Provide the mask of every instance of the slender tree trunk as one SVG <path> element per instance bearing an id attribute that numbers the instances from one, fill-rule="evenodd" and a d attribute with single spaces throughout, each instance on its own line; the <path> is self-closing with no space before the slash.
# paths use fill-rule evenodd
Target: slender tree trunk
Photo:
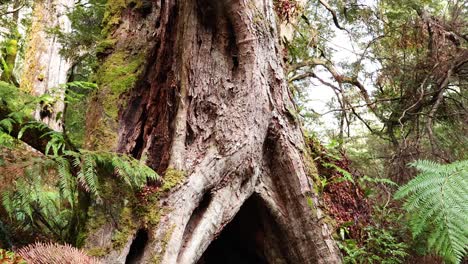
<path id="1" fill-rule="evenodd" d="M 104 150 L 117 150 L 147 161 L 148 165 L 163 175 L 164 181 L 154 192 L 140 194 L 136 205 L 128 206 L 130 198 L 117 187 L 111 187 L 112 202 L 91 205 L 85 248 L 90 252 L 101 256 L 106 263 L 341 263 L 340 256 L 318 206 L 319 200 L 313 189 L 310 174 L 315 172 L 314 164 L 310 161 L 299 124 L 291 114 L 295 109 L 284 75 L 272 1 L 208 0 L 192 0 L 188 1 L 162 0 L 142 8 L 148 1 L 123 8 L 120 24 L 112 36 L 117 40 L 113 51 L 106 59 L 100 74 L 100 89 L 96 95 L 88 114 L 87 135 L 88 147 Z M 133 70 L 140 77 L 128 91 L 118 90 L 116 84 L 104 77 L 108 69 L 123 56 L 127 66 L 134 62 L 136 54 L 145 54 L 145 62 L 139 70 Z M 116 97 L 125 102 L 121 107 L 118 120 L 111 119 Z M 113 80 L 126 79 L 120 73 Z"/>
<path id="2" fill-rule="evenodd" d="M 61 57 L 60 52 L 61 46 L 56 37 L 47 34 L 47 31 L 57 27 L 64 32 L 69 32 L 71 29 L 71 23 L 66 15 L 67 9 L 72 8 L 74 4 L 74 0 L 41 0 L 35 2 L 33 9 L 33 19 L 30 31 L 28 37 L 27 48 L 25 57 L 26 59 L 20 84 L 22 90 L 38 96 L 49 94 L 55 99 L 51 102 L 42 102 L 38 109 L 34 114 L 36 120 L 40 120 L 56 131 L 62 131 L 62 125 L 61 116 L 64 110 L 64 88 L 59 86 L 66 83 L 68 72 L 71 66 L 70 62 Z"/>
<path id="3" fill-rule="evenodd" d="M 4 46 L 2 50 L 0 50 L 0 81 L 8 82 L 17 85 L 17 81 L 14 74 L 15 63 L 17 58 L 18 50 L 19 47 L 18 42 L 18 34 L 17 29 L 12 29 L 4 28 L 3 25 L 0 25 L 0 42 L 4 42 L 3 45 Z M 19 26 L 20 23 L 19 18 L 20 9 L 19 8 L 21 3 L 18 1 L 14 1 L 10 4 L 2 4 L 7 6 L 5 13 L 8 13 L 4 16 L 11 17 L 12 22 Z M 1 31 L 5 31 L 9 33 L 6 40 L 2 33 L 5 33 Z"/>

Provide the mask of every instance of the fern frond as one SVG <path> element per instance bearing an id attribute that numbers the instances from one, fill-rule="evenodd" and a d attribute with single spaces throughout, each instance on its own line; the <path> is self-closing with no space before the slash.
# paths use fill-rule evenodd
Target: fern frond
<path id="1" fill-rule="evenodd" d="M 448 262 L 457 263 L 466 255 L 468 247 L 468 161 L 461 161 L 446 165 L 438 164 L 432 161 L 420 160 L 410 165 L 421 172 L 418 176 L 404 186 L 401 187 L 395 195 L 395 199 L 405 199 L 404 207 L 411 215 L 410 226 L 414 236 L 418 236 L 422 234 L 429 234 L 427 238 L 429 248 L 445 258 Z"/>
<path id="2" fill-rule="evenodd" d="M 81 158 L 81 161 L 79 157 L 78 159 L 80 160 L 80 171 L 79 171 L 77 176 L 78 180 L 80 183 L 85 189 L 87 191 L 97 196 L 99 196 L 99 190 L 98 192 L 99 186 L 98 188 L 99 183 L 97 175 L 95 161 L 91 155 L 87 154 L 83 154 Z M 77 159 L 76 158 L 75 161 L 75 165 L 77 161 Z"/>
<path id="3" fill-rule="evenodd" d="M 13 212 L 13 208 L 14 208 L 13 202 L 11 198 L 11 193 L 8 191 L 6 191 L 2 193 L 2 204 L 5 210 L 10 217 L 11 218 Z"/>
<path id="4" fill-rule="evenodd" d="M 75 199 L 75 195 L 76 185 L 75 180 L 71 172 L 71 168 L 68 160 L 62 157 L 56 157 L 57 164 L 57 168 L 59 175 L 59 180 L 58 184 L 61 197 L 69 202 L 70 205 L 73 209 Z"/>

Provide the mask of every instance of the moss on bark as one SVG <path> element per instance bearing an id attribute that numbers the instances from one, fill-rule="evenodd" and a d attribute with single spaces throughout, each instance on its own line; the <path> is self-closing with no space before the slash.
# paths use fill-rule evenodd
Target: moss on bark
<path id="1" fill-rule="evenodd" d="M 165 192 L 170 190 L 185 181 L 186 177 L 186 173 L 184 171 L 178 170 L 172 168 L 168 168 L 164 176 L 164 182 L 162 188 L 161 186 L 161 190 Z"/>
<path id="2" fill-rule="evenodd" d="M 103 35 L 108 35 L 114 28 L 120 24 L 121 20 L 121 14 L 124 9 L 128 7 L 138 7 L 142 5 L 142 0 L 108 0 L 107 2 L 106 9 L 103 20 Z"/>
<path id="3" fill-rule="evenodd" d="M 123 98 L 135 85 L 138 78 L 142 71 L 145 55 L 144 51 L 135 55 L 125 51 L 120 50 L 114 52 L 103 61 L 102 65 L 97 73 L 97 81 L 99 86 L 90 105 L 90 112 L 93 114 L 88 114 L 87 127 L 93 129 L 88 132 L 87 138 L 92 140 L 87 142 L 87 147 L 92 149 L 106 151 L 115 150 L 118 138 L 117 131 L 119 109 L 126 106 L 119 102 L 126 102 Z M 108 44 L 114 45 L 109 42 Z"/>

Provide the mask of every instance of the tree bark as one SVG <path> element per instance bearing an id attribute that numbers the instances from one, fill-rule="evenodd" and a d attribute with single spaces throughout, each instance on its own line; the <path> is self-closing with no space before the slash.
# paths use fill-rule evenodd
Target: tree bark
<path id="1" fill-rule="evenodd" d="M 66 14 L 68 8 L 72 8 L 74 4 L 74 0 L 41 0 L 35 2 L 33 10 L 33 19 L 28 38 L 25 63 L 20 84 L 22 90 L 37 96 L 48 94 L 54 98 L 53 102 L 43 102 L 34 113 L 35 119 L 43 122 L 56 131 L 62 131 L 62 122 L 60 117 L 64 110 L 65 105 L 64 100 L 65 93 L 64 88 L 60 86 L 67 82 L 67 75 L 71 65 L 69 61 L 61 57 L 60 52 L 61 46 L 56 37 L 48 34 L 47 31 L 56 27 L 63 32 L 69 32 L 71 29 L 71 23 Z"/>
<path id="2" fill-rule="evenodd" d="M 100 252 L 105 263 L 215 263 L 217 257 L 233 258 L 240 253 L 248 260 L 239 263 L 341 263 L 340 256 L 319 208 L 319 197 L 314 192 L 310 173 L 314 173 L 314 164 L 310 161 L 300 126 L 292 113 L 296 110 L 286 83 L 281 62 L 281 52 L 272 1 L 208 0 L 195 0 L 187 1 L 163 0 L 154 2 L 149 13 L 142 12 L 141 5 L 130 5 L 122 10 L 121 23 L 111 36 L 117 39 L 113 53 L 125 51 L 128 57 L 138 52 L 146 55 L 146 61 L 133 88 L 116 96 L 126 102 L 121 108 L 118 121 L 110 119 L 106 112 L 110 106 L 103 101 L 107 97 L 115 98 L 116 91 L 103 81 L 88 113 L 87 135 L 89 148 L 115 150 L 146 160 L 149 166 L 165 176 L 162 186 L 157 187 L 156 201 L 139 200 L 149 211 L 158 214 L 156 218 L 136 213 L 135 207 L 130 209 L 131 228 L 123 227 L 125 206 L 123 199 L 114 199 L 111 204 L 92 204 L 90 226 L 100 213 L 107 219 L 100 227 L 87 228 L 88 235 L 85 245 L 89 252 Z M 117 133 L 116 141 L 108 141 L 106 147 L 96 145 L 95 141 L 103 141 L 108 134 Z M 129 234 L 121 244 L 116 248 L 117 234 Z M 220 247 L 228 252 L 222 256 L 213 247 Z M 106 131 L 102 132 L 102 124 L 106 124 Z M 110 212 L 119 207 L 119 213 Z"/>

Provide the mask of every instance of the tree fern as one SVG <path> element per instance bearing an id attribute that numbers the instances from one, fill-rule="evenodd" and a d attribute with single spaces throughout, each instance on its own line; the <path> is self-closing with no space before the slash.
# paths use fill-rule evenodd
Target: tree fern
<path id="1" fill-rule="evenodd" d="M 414 237 L 420 237 L 427 233 L 428 248 L 434 251 L 445 258 L 447 262 L 454 263 L 459 263 L 466 254 L 468 247 L 468 161 L 466 160 L 452 163 L 453 164 L 442 165 L 431 161 L 421 160 L 410 164 L 420 172 L 414 179 L 404 186 L 401 187 L 395 195 L 396 199 L 405 199 L 404 208 L 411 214 L 410 221 L 410 226 Z"/>

